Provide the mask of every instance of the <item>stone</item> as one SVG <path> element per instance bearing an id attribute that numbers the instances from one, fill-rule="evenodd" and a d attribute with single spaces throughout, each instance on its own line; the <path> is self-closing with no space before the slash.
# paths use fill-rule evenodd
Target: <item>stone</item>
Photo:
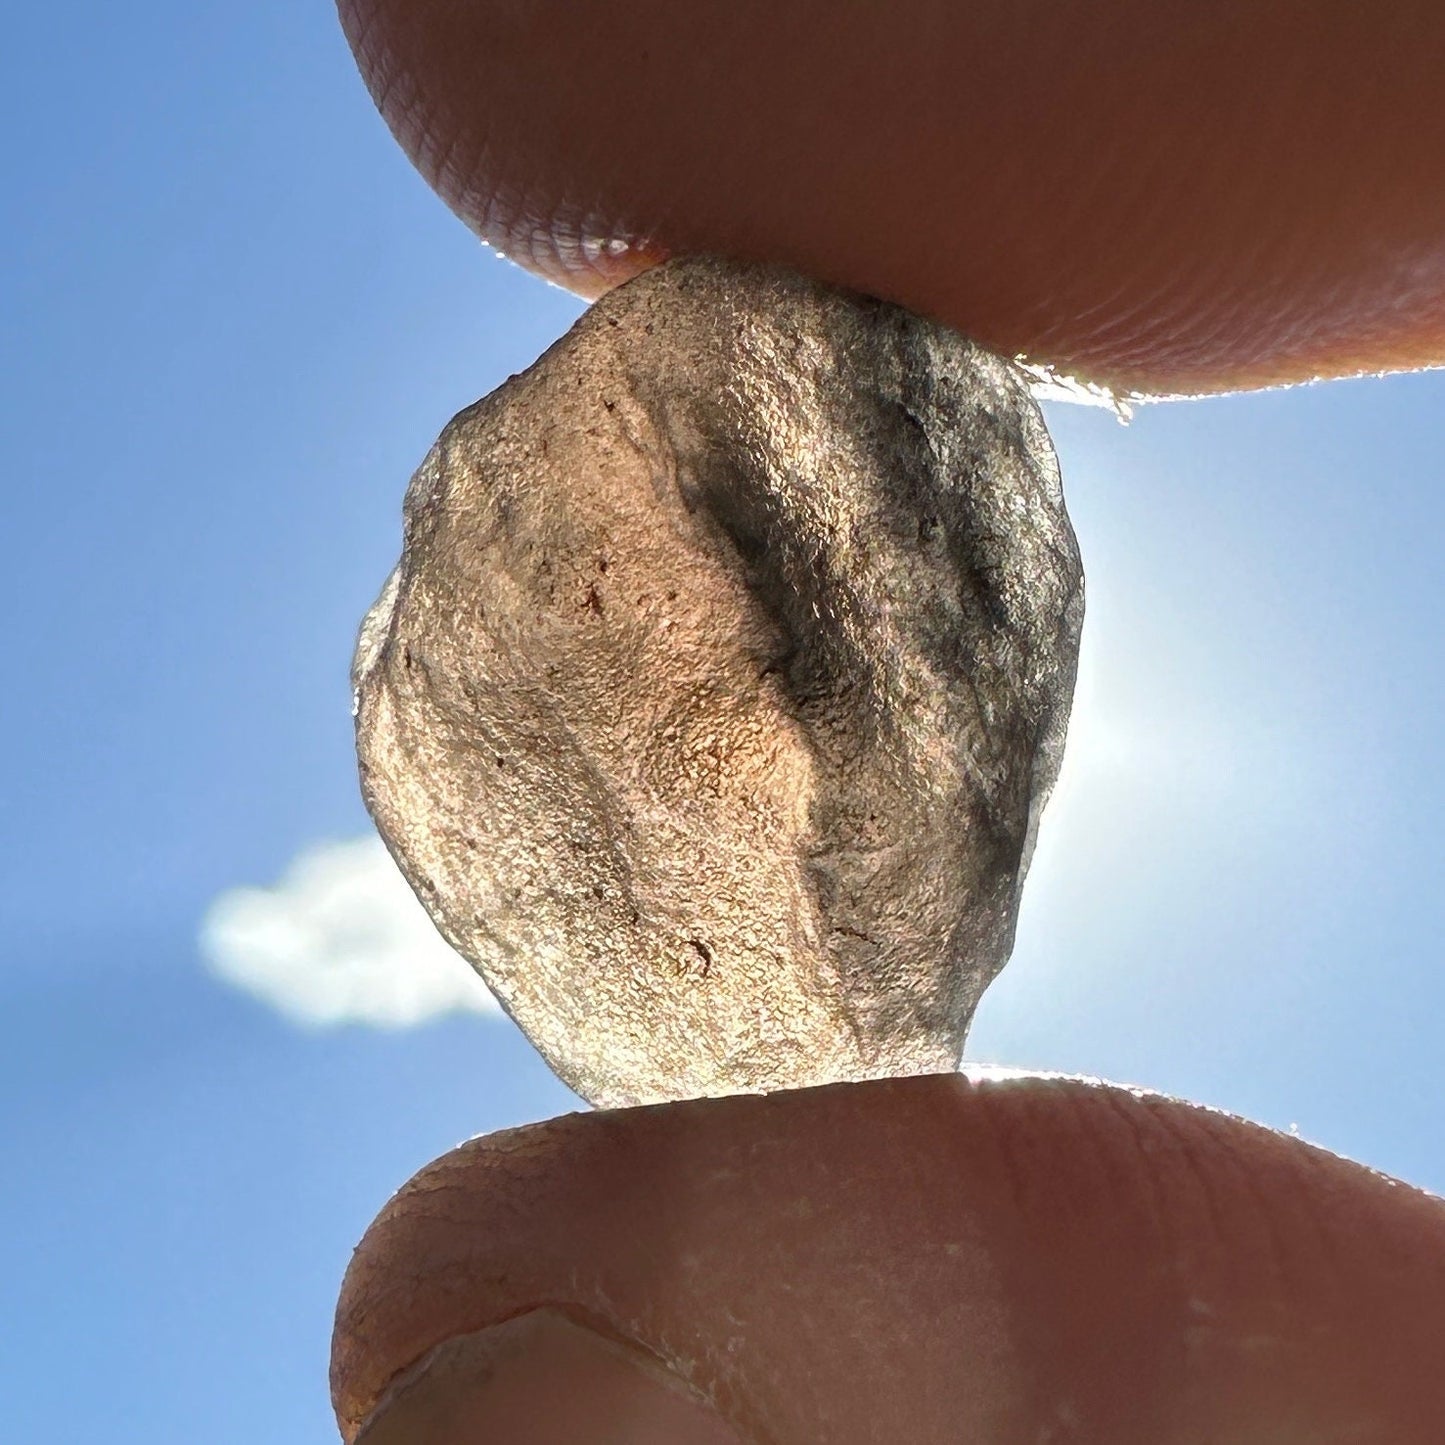
<path id="1" fill-rule="evenodd" d="M 1082 573 L 1050 438 L 1020 372 L 959 335 L 887 303 L 814 283 L 786 270 L 702 259 L 666 263 L 603 297 L 532 367 L 453 419 L 413 479 L 405 501 L 403 557 L 362 627 L 353 674 L 363 795 L 387 844 L 443 934 L 472 963 L 567 1085 L 601 1106 L 955 1069 L 979 995 L 1007 959 L 1040 813 L 1061 762 L 1083 610 Z"/>

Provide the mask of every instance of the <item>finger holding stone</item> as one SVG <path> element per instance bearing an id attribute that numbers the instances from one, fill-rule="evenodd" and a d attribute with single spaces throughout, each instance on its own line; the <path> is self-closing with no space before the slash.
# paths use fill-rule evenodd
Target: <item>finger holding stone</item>
<path id="1" fill-rule="evenodd" d="M 1053 1439 L 1136 1445 L 1435 1444 L 1445 1412 L 1445 1203 L 1285 1136 L 1171 1100 L 1065 1079 L 972 1083 L 940 1076 L 572 1116 L 468 1143 L 421 1172 L 384 1210 L 356 1252 L 339 1305 L 333 1360 L 333 1396 L 347 1441 L 382 1407 L 364 1445 L 474 1438 L 405 1430 L 446 1410 L 459 1429 L 520 1403 L 545 1424 L 565 1393 L 597 1433 L 516 1435 L 516 1439 L 766 1441 L 773 1445 L 862 1445 L 884 1439 L 1002 1445 Z M 678 1433 L 646 1434 L 648 1418 Z"/>
<path id="2" fill-rule="evenodd" d="M 819 0 L 530 0 L 341 0 L 342 19 L 376 103 L 427 180 L 482 237 L 551 278 L 591 296 L 665 254 L 719 253 L 782 263 L 938 318 L 1004 355 L 1019 354 L 1124 392 L 1201 392 L 1445 361 L 1445 141 L 1445 9 L 1433 0 L 1376 0 L 1371 5 L 1215 0 L 1201 7 L 1144 0 L 1058 0 L 1045 4 L 907 0 L 840 6 Z"/>

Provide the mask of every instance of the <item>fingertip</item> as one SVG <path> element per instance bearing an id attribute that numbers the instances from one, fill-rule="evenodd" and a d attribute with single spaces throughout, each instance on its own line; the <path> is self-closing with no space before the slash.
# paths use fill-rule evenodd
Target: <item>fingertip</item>
<path id="1" fill-rule="evenodd" d="M 378 106 L 425 177 L 478 234 L 527 266 L 591 296 L 661 254 L 716 253 L 784 264 L 932 315 L 993 348 L 1123 392 L 1191 393 L 1430 364 L 1445 359 L 1445 111 L 1439 103 L 1445 10 L 1424 0 L 1393 0 L 1380 7 L 1271 5 L 1222 0 L 1207 7 L 1161 7 L 1152 0 L 1070 0 L 1045 7 L 924 0 L 840 8 L 815 0 L 734 0 L 677 5 L 668 0 L 536 1 L 524 7 L 492 0 L 341 0 L 342 18 Z"/>
<path id="2" fill-rule="evenodd" d="M 465 1146 L 422 1172 L 385 1210 L 359 1249 L 339 1306 L 334 1374 L 338 1415 L 349 1440 L 392 1378 L 441 1342 L 549 1304 L 649 1353 L 705 1394 L 743 1436 L 788 1442 L 917 1439 L 1034 1440 L 1065 1427 L 1115 1445 L 1344 1438 L 1425 1445 L 1445 1417 L 1445 1382 L 1432 1364 L 1445 1333 L 1445 1214 L 1439 1201 L 1291 1139 L 1178 1102 L 1068 1080 L 979 1083 L 941 1076 L 574 1116 Z"/>

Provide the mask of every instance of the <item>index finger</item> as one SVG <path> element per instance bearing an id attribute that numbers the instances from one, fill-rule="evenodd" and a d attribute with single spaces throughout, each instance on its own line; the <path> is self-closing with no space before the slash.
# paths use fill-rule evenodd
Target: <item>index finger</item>
<path id="1" fill-rule="evenodd" d="M 595 294 L 664 255 L 703 251 L 784 263 L 939 318 L 996 349 L 1126 393 L 1190 393 L 1445 362 L 1445 9 L 1433 0 L 1213 0 L 1203 7 L 1135 0 L 893 0 L 840 5 L 830 0 L 528 0 L 339 0 L 343 22 L 379 107 L 424 176 L 477 232 L 513 258 L 584 294 Z"/>

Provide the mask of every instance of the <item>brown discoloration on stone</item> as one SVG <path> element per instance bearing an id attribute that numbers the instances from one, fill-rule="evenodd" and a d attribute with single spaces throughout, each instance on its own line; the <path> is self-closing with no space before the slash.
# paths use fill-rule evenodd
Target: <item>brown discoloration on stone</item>
<path id="1" fill-rule="evenodd" d="M 1008 956 L 1034 827 L 1061 758 L 1082 610 L 1082 577 L 1051 447 L 1036 408 L 1013 368 L 953 333 L 894 307 L 816 285 L 785 271 L 701 260 L 668 264 L 609 294 L 531 368 L 452 421 L 411 484 L 401 565 L 364 625 L 355 668 L 363 791 L 380 829 L 431 914 L 570 1085 L 595 1102 L 612 1104 L 952 1068 L 980 993 Z"/>

